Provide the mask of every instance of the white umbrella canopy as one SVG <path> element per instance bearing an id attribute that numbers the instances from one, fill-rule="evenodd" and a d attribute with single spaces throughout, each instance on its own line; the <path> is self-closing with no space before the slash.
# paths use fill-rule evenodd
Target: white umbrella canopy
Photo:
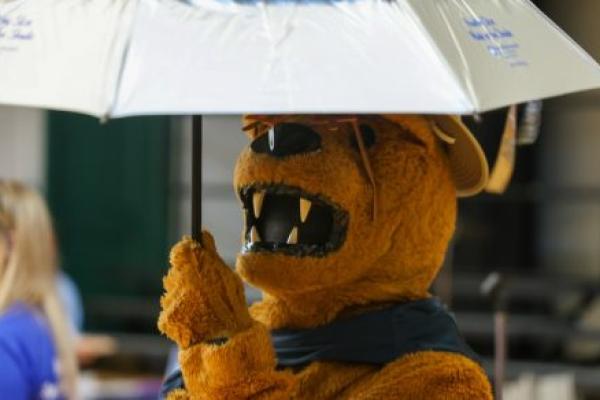
<path id="1" fill-rule="evenodd" d="M 400 113 L 465 114 L 481 112 L 519 102 L 600 87 L 600 66 L 527 0 L 187 0 L 0 0 L 0 103 L 71 110 L 106 117 L 152 114 L 328 113 Z"/>
<path id="2" fill-rule="evenodd" d="M 73 111 L 104 117 L 112 107 L 118 82 L 120 67 L 124 60 L 124 50 L 129 40 L 136 3 L 132 1 L 89 0 L 0 0 L 0 104 L 27 106 Z"/>

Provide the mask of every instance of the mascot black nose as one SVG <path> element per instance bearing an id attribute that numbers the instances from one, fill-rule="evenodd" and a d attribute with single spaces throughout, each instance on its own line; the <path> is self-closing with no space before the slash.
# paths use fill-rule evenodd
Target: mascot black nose
<path id="1" fill-rule="evenodd" d="M 280 158 L 288 156 L 313 152 L 317 151 L 321 149 L 321 136 L 307 125 L 295 123 L 279 123 L 269 130 L 268 134 L 263 135 L 252 142 L 251 147 L 252 151 L 269 155 Z"/>

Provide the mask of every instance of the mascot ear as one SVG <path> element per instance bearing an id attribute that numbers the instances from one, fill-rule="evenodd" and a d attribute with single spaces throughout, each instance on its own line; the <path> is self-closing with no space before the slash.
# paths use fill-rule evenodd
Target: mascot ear
<path id="1" fill-rule="evenodd" d="M 449 164 L 457 192 L 458 197 L 466 197 L 475 195 L 482 191 L 488 183 L 489 175 L 489 169 L 487 159 L 481 146 L 471 131 L 462 121 L 458 116 L 446 115 L 448 116 L 433 116 L 429 117 L 431 128 L 444 147 L 448 156 Z"/>
<path id="2" fill-rule="evenodd" d="M 260 132 L 259 128 L 260 122 L 252 116 L 248 115 L 243 115 L 241 120 L 241 124 L 242 130 L 251 141 L 258 137 Z"/>

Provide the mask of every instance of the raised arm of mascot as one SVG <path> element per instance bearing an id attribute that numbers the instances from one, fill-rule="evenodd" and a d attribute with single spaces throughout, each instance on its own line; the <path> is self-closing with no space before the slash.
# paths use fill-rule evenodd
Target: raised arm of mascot
<path id="1" fill-rule="evenodd" d="M 450 117 L 433 119 L 419 116 L 246 116 L 244 124 L 250 143 L 237 160 L 234 183 L 245 217 L 244 242 L 233 273 L 219 257 L 211 235 L 203 232 L 202 245 L 186 237 L 171 250 L 171 268 L 164 281 L 165 291 L 158 328 L 180 346 L 181 384 L 168 393 L 168 399 L 229 400 L 345 399 L 362 400 L 410 399 L 415 400 L 492 399 L 490 384 L 475 355 L 462 341 L 451 315 L 427 292 L 442 263 L 455 226 L 457 196 L 477 193 L 487 180 L 487 165 L 478 144 L 459 121 Z M 263 300 L 247 309 L 241 278 L 263 291 Z"/>

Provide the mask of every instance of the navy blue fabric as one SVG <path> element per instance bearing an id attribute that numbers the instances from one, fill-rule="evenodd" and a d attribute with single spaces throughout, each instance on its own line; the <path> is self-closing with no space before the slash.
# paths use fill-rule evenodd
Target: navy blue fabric
<path id="1" fill-rule="evenodd" d="M 384 365 L 407 354 L 423 351 L 441 351 L 457 353 L 479 362 L 479 358 L 464 341 L 458 330 L 455 320 L 440 301 L 434 298 L 399 304 L 387 308 L 366 313 L 350 318 L 338 320 L 317 328 L 301 330 L 276 330 L 271 332 L 272 340 L 277 356 L 279 367 L 301 367 L 315 361 L 330 361 Z M 179 368 L 169 376 L 163 386 L 163 397 L 172 390 L 185 387 Z"/>
<path id="2" fill-rule="evenodd" d="M 466 344 L 459 333 L 455 320 L 440 302 L 434 298 L 400 304 L 388 308 L 359 315 L 351 318 L 339 320 L 317 328 L 304 330 L 277 330 L 272 332 L 272 338 L 278 359 L 278 365 L 284 367 L 299 367 L 315 361 L 332 361 L 384 365 L 406 354 L 428 350 L 454 352 L 476 360 L 477 356 Z"/>
<path id="3" fill-rule="evenodd" d="M 174 371 L 169 374 L 163 383 L 159 396 L 159 400 L 165 400 L 170 392 L 177 389 L 181 389 L 185 388 L 185 385 L 181 371 L 178 366 Z"/>
<path id="4" fill-rule="evenodd" d="M 58 377 L 55 369 L 57 361 L 51 333 L 45 319 L 35 310 L 25 305 L 18 304 L 8 309 L 0 318 L 0 398 L 15 400 L 58 400 L 63 398 L 59 392 Z"/>

